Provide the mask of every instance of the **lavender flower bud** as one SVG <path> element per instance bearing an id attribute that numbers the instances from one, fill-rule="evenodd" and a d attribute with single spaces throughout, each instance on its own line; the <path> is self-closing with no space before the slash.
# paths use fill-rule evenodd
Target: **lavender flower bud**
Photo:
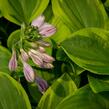
<path id="1" fill-rule="evenodd" d="M 53 68 L 53 65 L 50 63 L 54 61 L 54 58 L 45 53 L 40 53 L 40 52 L 33 49 L 30 49 L 29 54 L 35 64 L 36 63 L 38 65 L 40 66 L 38 67 L 45 68 Z"/>
<path id="2" fill-rule="evenodd" d="M 47 63 L 45 61 L 41 67 L 43 68 L 52 69 L 54 67 L 51 63 Z"/>
<path id="3" fill-rule="evenodd" d="M 44 37 L 48 37 L 53 35 L 56 31 L 56 29 L 53 25 L 46 23 L 44 23 L 39 29 L 39 33 Z"/>
<path id="4" fill-rule="evenodd" d="M 30 52 L 35 55 L 36 55 L 41 58 L 42 58 L 42 52 L 41 54 L 38 50 L 30 49 L 30 51 L 28 52 Z"/>
<path id="5" fill-rule="evenodd" d="M 43 63 L 43 61 L 39 53 L 40 52 L 38 52 L 34 50 L 30 50 L 28 53 L 32 60 L 36 65 L 41 66 Z"/>
<path id="6" fill-rule="evenodd" d="M 41 46 L 46 47 L 50 47 L 51 46 L 50 43 L 46 42 L 42 40 L 38 40 L 37 43 Z"/>
<path id="7" fill-rule="evenodd" d="M 45 18 L 42 14 L 41 16 L 40 16 L 34 20 L 33 20 L 31 25 L 35 26 L 39 28 L 44 22 Z"/>
<path id="8" fill-rule="evenodd" d="M 44 62 L 49 62 L 47 63 L 55 61 L 55 59 L 51 56 L 47 55 L 49 54 L 43 53 L 42 56 Z"/>
<path id="9" fill-rule="evenodd" d="M 31 66 L 25 62 L 23 62 L 23 69 L 24 75 L 27 81 L 30 82 L 34 82 L 35 76 L 34 72 Z"/>
<path id="10" fill-rule="evenodd" d="M 39 45 L 38 51 L 42 53 L 44 53 L 45 52 L 45 48 L 44 48 L 40 46 Z"/>
<path id="11" fill-rule="evenodd" d="M 9 62 L 9 70 L 11 71 L 15 71 L 17 68 L 17 61 L 16 56 L 16 52 L 17 51 L 13 50 L 12 56 Z"/>
<path id="12" fill-rule="evenodd" d="M 21 58 L 24 59 L 22 60 L 26 62 L 29 58 L 28 54 L 22 49 L 20 49 L 21 54 Z"/>
<path id="13" fill-rule="evenodd" d="M 46 81 L 40 77 L 36 77 L 35 80 L 36 84 L 37 83 L 39 91 L 43 94 L 47 89 L 48 87 L 48 85 Z"/>

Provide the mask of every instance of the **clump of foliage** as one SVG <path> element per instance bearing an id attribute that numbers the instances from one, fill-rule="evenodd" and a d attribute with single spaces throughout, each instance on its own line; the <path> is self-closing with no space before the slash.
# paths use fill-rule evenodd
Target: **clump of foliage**
<path id="1" fill-rule="evenodd" d="M 45 0 L 0 0 L 0 109 L 108 109 L 109 107 L 109 46 L 109 0 Z"/>

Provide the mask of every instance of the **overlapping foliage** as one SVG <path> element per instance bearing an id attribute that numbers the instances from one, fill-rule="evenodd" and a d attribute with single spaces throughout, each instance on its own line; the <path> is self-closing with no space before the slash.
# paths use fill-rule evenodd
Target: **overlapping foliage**
<path id="1" fill-rule="evenodd" d="M 108 61 L 109 53 L 109 0 L 104 1 L 98 0 L 0 0 L 0 43 L 1 41 L 0 50 L 0 109 L 53 109 L 108 109 L 109 107 L 109 59 Z M 49 86 L 45 93 L 41 94 L 38 89 L 37 85 L 33 83 L 27 83 L 24 77 L 22 70 L 22 64 L 17 71 L 13 73 L 8 70 L 8 66 L 9 60 L 11 56 L 11 51 L 13 44 L 20 40 L 21 27 L 24 23 L 28 25 L 32 22 L 33 19 L 41 15 L 41 14 L 45 15 L 47 21 L 55 26 L 57 31 L 54 35 L 46 40 L 51 43 L 51 47 L 46 49 L 48 53 L 54 57 L 55 61 L 53 62 L 54 68 L 49 70 L 50 69 L 41 69 L 36 67 L 33 62 L 29 62 L 31 66 L 32 66 L 36 69 L 38 74 L 48 82 Z"/>

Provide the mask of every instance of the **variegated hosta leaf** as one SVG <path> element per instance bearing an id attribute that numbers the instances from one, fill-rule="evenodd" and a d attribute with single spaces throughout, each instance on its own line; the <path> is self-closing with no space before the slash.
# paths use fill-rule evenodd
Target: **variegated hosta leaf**
<path id="1" fill-rule="evenodd" d="M 99 74 L 105 75 L 109 75 L 109 58 L 108 60 L 109 56 L 109 32 L 102 29 L 95 28 L 91 28 L 89 29 L 85 29 L 78 31 L 73 34 L 72 33 L 72 37 L 64 41 L 63 42 L 61 45 L 64 50 L 69 57 L 77 64 L 81 67 L 94 73 Z"/>
<path id="2" fill-rule="evenodd" d="M 105 22 L 108 18 L 105 10 L 100 0 L 81 0 L 83 1 L 79 0 L 52 0 L 53 10 L 53 11 L 55 15 L 56 16 L 60 17 L 65 24 L 73 31 L 77 31 L 79 29 L 87 27 L 98 27 L 103 28 L 105 24 Z"/>
<path id="3" fill-rule="evenodd" d="M 53 85 L 48 89 L 42 97 L 38 105 L 38 109 L 55 109 L 57 105 L 58 104 L 60 103 L 62 99 L 63 99 L 67 96 L 73 93 L 77 90 L 77 88 L 75 84 L 71 78 L 68 76 L 70 75 L 64 74 L 62 77 L 55 81 Z"/>
<path id="4" fill-rule="evenodd" d="M 30 23 L 33 19 L 41 14 L 42 14 L 42 13 L 47 6 L 49 2 L 49 0 L 0 0 L 0 8 L 2 13 L 4 17 L 10 21 L 19 25 L 23 23 L 23 22 L 28 23 Z"/>
<path id="5" fill-rule="evenodd" d="M 8 66 L 9 60 L 11 57 L 11 53 L 8 51 L 9 50 L 4 47 L 0 46 L 0 71 L 7 73 L 10 73 L 9 70 Z"/>
<path id="6" fill-rule="evenodd" d="M 0 72 L 0 109 L 31 109 L 31 106 L 28 98 L 26 93 L 20 84 L 17 82 L 7 74 Z"/>
<path id="7" fill-rule="evenodd" d="M 76 91 L 74 94 L 70 95 L 61 101 L 62 102 L 58 105 L 57 106 L 55 109 L 108 109 L 109 107 L 106 106 L 108 101 L 107 99 L 107 102 L 98 94 L 93 93 L 90 87 L 88 85 Z"/>

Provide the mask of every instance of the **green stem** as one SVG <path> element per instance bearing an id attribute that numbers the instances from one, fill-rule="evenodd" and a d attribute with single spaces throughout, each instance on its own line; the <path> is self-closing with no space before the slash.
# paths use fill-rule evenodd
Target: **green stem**
<path id="1" fill-rule="evenodd" d="M 24 34 L 25 29 L 25 25 L 24 22 L 21 26 L 21 30 L 20 39 L 20 48 L 24 48 L 22 47 L 23 45 L 23 39 L 25 35 Z"/>

